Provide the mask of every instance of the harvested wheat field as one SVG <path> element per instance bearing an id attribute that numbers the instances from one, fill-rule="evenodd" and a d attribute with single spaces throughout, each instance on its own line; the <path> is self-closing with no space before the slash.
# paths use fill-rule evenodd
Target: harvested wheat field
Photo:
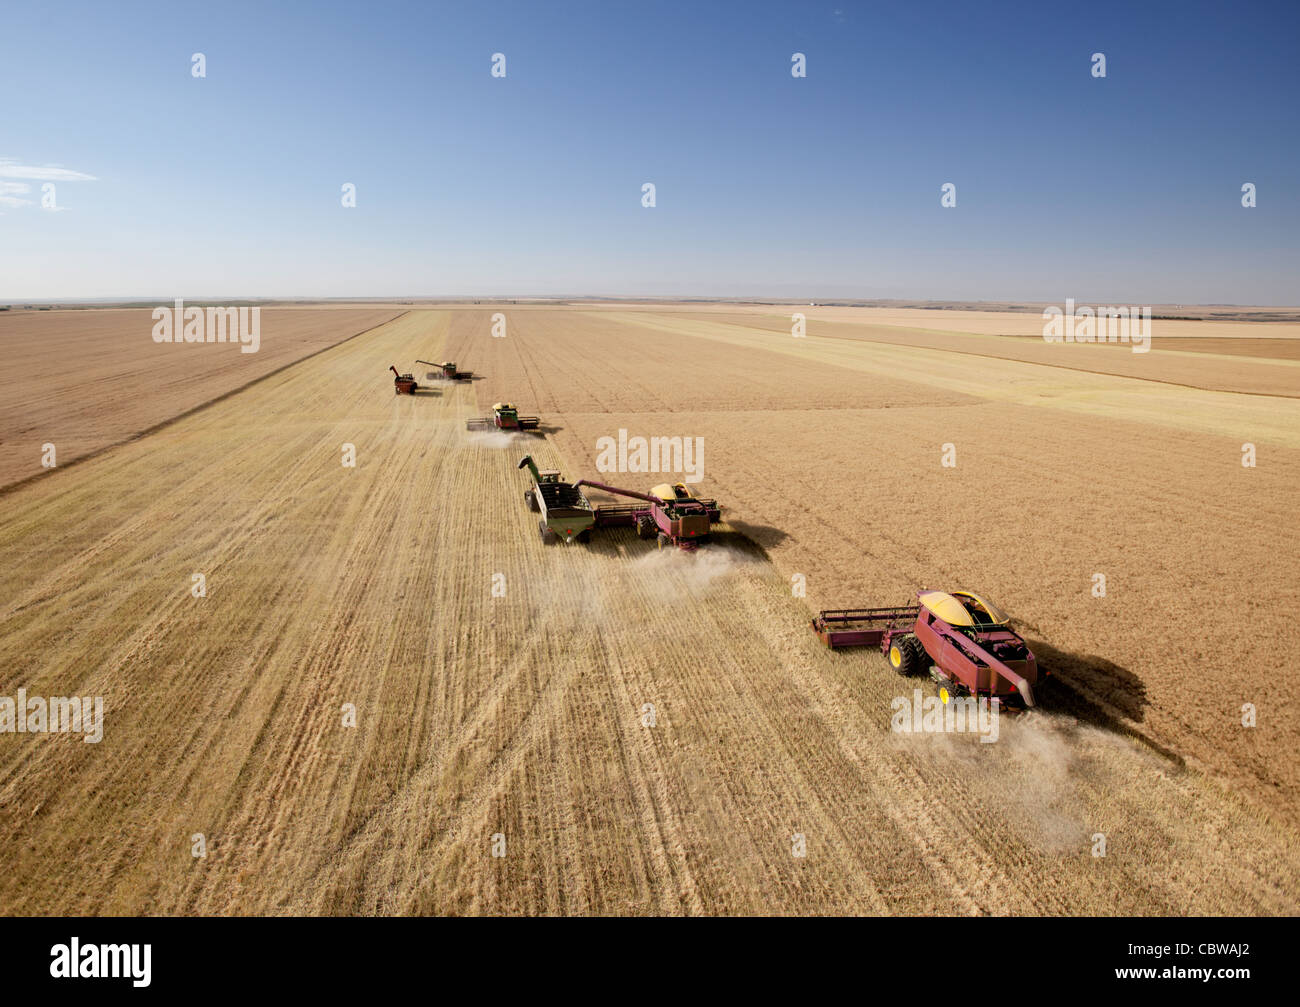
<path id="1" fill-rule="evenodd" d="M 1293 914 L 1300 910 L 1300 816 L 1293 622 L 1281 593 L 1300 555 L 1294 519 L 1300 448 L 1294 355 L 1159 350 L 1134 363 L 1113 347 L 1033 345 L 1009 335 L 941 333 L 837 313 L 794 340 L 780 311 L 610 305 L 540 308 L 442 307 L 365 317 L 330 311 L 334 345 L 185 416 L 11 490 L 0 513 L 0 696 L 104 696 L 103 741 L 0 732 L 0 910 L 8 913 Z M 1002 719 L 999 742 L 891 733 L 891 699 L 913 689 L 870 653 L 826 651 L 807 627 L 816 609 L 904 602 L 921 585 L 983 591 L 1009 610 L 1054 678 L 1037 710 Z M 522 498 L 524 452 L 544 467 L 643 489 L 662 477 L 597 472 L 598 438 L 629 435 L 703 437 L 703 491 L 724 505 L 722 533 L 698 552 L 658 551 L 629 531 L 604 531 L 588 545 L 544 546 Z M 418 372 L 414 359 L 453 360 L 479 377 L 395 397 L 387 364 Z M 544 436 L 466 433 L 464 421 L 503 399 L 542 417 Z M 1242 467 L 1242 443 L 1255 444 L 1258 465 Z M 506 338 L 490 335 L 495 312 L 506 314 Z M 1244 703 L 1258 708 L 1258 726 L 1241 726 Z M 129 434 L 159 423 L 116 419 Z"/>

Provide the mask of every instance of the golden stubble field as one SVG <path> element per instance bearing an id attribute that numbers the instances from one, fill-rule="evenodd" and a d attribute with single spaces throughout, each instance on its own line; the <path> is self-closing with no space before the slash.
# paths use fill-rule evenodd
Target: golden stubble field
<path id="1" fill-rule="evenodd" d="M 1288 613 L 1279 595 L 1297 555 L 1291 500 L 1300 472 L 1293 400 L 882 341 L 870 326 L 794 340 L 774 322 L 628 309 L 507 309 L 508 336 L 493 340 L 490 307 L 413 311 L 160 429 L 9 492 L 0 521 L 0 695 L 104 695 L 104 741 L 0 733 L 0 910 L 16 913 L 1296 913 L 1300 886 Z M 889 700 L 912 689 L 870 655 L 825 653 L 805 625 L 815 607 L 899 601 L 920 585 L 982 589 L 1006 606 L 1060 677 L 1041 712 L 1003 723 L 1000 742 L 891 735 Z M 596 440 L 618 433 L 705 437 L 705 490 L 723 502 L 730 535 L 699 554 L 652 552 L 627 532 L 581 547 L 543 548 L 521 499 L 520 455 L 595 478 Z M 484 379 L 396 398 L 383 368 L 413 369 L 414 358 L 454 359 Z M 503 397 L 544 418 L 546 439 L 466 434 L 463 420 Z M 1242 441 L 1257 443 L 1259 467 L 1241 468 Z M 1243 702 L 1257 704 L 1259 727 L 1240 727 Z M 1091 597 L 1092 573 L 1107 573 L 1107 597 Z M 957 468 L 939 465 L 942 443 L 956 445 Z M 192 573 L 206 575 L 207 597 L 191 596 Z M 792 597 L 793 574 L 806 575 L 808 598 Z M 344 443 L 356 446 L 356 468 L 339 464 Z M 342 727 L 343 704 L 356 706 L 356 727 Z M 198 832 L 208 856 L 190 856 Z"/>

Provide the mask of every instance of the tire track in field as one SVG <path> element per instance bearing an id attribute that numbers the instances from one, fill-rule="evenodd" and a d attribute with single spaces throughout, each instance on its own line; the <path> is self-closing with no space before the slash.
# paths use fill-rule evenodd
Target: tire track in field
<path id="1" fill-rule="evenodd" d="M 438 789 L 438 781 L 468 753 L 472 760 L 482 738 L 509 721 L 513 694 L 529 686 L 537 666 L 546 667 L 544 638 L 524 639 L 517 649 L 507 652 L 504 663 L 491 677 L 489 686 L 452 733 L 438 743 L 429 759 L 400 791 L 394 793 L 387 802 L 370 810 L 356 827 L 341 854 L 342 859 L 364 858 L 364 850 L 381 846 L 392 819 L 401 819 L 411 803 L 420 801 L 422 792 Z M 473 447 L 458 430 L 469 413 L 467 392 L 446 399 L 452 418 L 442 421 L 450 446 L 445 457 L 435 456 L 440 466 L 437 498 L 447 500 L 452 514 L 442 518 L 439 527 L 459 528 L 482 497 L 477 493 L 466 494 L 467 481 L 477 486 L 478 478 L 467 480 L 465 475 L 482 466 L 481 455 L 496 456 L 500 452 Z M 520 758 L 534 745 L 547 721 L 537 718 L 534 711 L 499 753 L 491 757 L 490 766 L 498 766 L 487 781 L 479 780 L 472 795 L 452 794 L 457 808 L 469 801 L 468 809 L 457 813 L 437 831 L 454 832 L 483 808 L 485 796 L 500 789 L 500 780 L 517 766 Z M 473 544 L 449 539 L 435 542 L 430 549 L 431 556 L 456 555 L 463 560 Z M 553 675 L 545 685 L 546 709 L 552 712 L 563 699 L 568 680 Z M 473 646 L 483 648 L 477 653 L 496 664 L 499 650 L 482 646 L 486 641 L 481 632 Z M 439 819 L 447 815 L 439 809 Z"/>
<path id="2" fill-rule="evenodd" d="M 103 683 L 107 675 L 119 680 L 102 690 L 109 699 L 106 717 L 110 724 L 120 715 L 128 720 L 151 716 L 150 703 L 170 709 L 203 709 L 203 690 L 211 686 L 204 676 L 179 675 L 163 687 L 173 691 L 175 686 L 189 687 L 191 696 L 179 699 L 160 694 L 154 685 L 139 679 L 135 669 L 135 664 L 148 665 L 151 652 L 159 641 L 170 640 L 172 651 L 183 654 L 184 642 L 179 640 L 181 650 L 177 651 L 176 629 L 178 625 L 186 625 L 187 621 L 174 619 L 170 614 L 176 609 L 176 596 L 187 598 L 174 588 L 153 594 L 159 601 L 151 604 L 144 617 L 110 656 L 107 662 L 100 661 L 94 675 Z M 265 510 L 253 509 L 245 520 L 235 519 L 236 539 L 235 548 L 248 552 L 256 550 L 250 543 L 262 536 L 261 527 L 267 515 Z M 116 744 L 126 743 L 133 746 L 132 759 L 142 756 L 149 761 L 149 747 L 156 747 L 159 737 L 155 729 L 134 736 L 110 733 L 109 737 Z M 51 755 L 57 758 L 69 753 L 75 756 L 81 749 L 51 750 L 29 746 L 14 750 L 19 766 L 26 765 L 35 757 L 43 761 L 42 770 L 49 771 L 56 765 L 48 760 Z M 125 531 L 115 536 L 128 544 L 137 536 L 145 542 L 136 546 L 137 550 L 148 549 L 148 542 L 157 540 L 157 533 L 151 538 L 134 512 L 129 509 L 125 511 Z M 121 570 L 120 561 L 117 570 L 96 570 L 93 564 L 88 567 L 90 584 L 78 587 L 77 591 L 88 594 L 100 592 L 107 578 L 115 576 Z M 283 481 L 292 479 L 294 471 L 290 465 L 271 470 L 273 492 L 280 494 Z M 136 851 L 127 843 L 105 873 L 111 877 L 122 863 L 136 856 Z M 136 467 L 150 463 L 137 461 L 143 450 L 130 447 L 122 450 L 129 466 L 132 455 L 137 458 Z M 203 498 L 202 480 L 197 478 L 190 483 L 199 487 L 190 497 Z M 110 466 L 106 459 L 88 464 L 95 469 L 119 467 L 123 465 Z M 210 425 L 206 419 L 194 418 L 186 427 Z M 220 605 L 221 592 L 206 603 Z M 137 705 L 141 698 L 151 695 L 142 708 Z M 156 780 L 151 782 L 151 790 L 156 792 L 159 785 Z M 18 640 L 10 635 L 10 645 L 18 645 Z M 239 693 L 237 701 L 248 694 L 246 689 Z M 54 615 L 51 620 L 56 623 L 61 615 Z M 187 563 L 184 570 L 191 568 Z M 23 780 L 30 785 L 33 781 Z"/>
<path id="3" fill-rule="evenodd" d="M 640 718 L 644 700 L 637 702 L 637 697 L 647 695 L 647 688 L 623 661 L 618 650 L 610 647 L 602 638 L 600 642 L 604 665 L 610 673 L 607 682 L 611 707 L 619 733 L 618 753 L 629 784 L 643 834 L 650 847 L 649 853 L 653 871 L 650 881 L 656 893 L 656 912 L 665 915 L 704 914 L 705 908 L 684 850 L 681 820 L 673 805 L 668 776 L 662 769 L 661 758 Z"/>

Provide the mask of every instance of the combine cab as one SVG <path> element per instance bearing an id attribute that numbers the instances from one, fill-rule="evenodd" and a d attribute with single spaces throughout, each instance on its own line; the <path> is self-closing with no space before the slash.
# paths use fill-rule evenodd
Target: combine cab
<path id="1" fill-rule="evenodd" d="M 658 485 L 647 494 L 584 480 L 580 480 L 574 487 L 588 486 L 609 493 L 636 499 L 641 503 L 603 506 L 596 508 L 596 527 L 632 526 L 636 528 L 638 536 L 643 539 L 656 538 L 660 549 L 669 544 L 690 550 L 707 541 L 713 523 L 720 521 L 720 508 L 715 500 L 697 498 L 683 483 Z"/>
<path id="2" fill-rule="evenodd" d="M 539 530 L 543 543 L 588 541 L 595 522 L 593 507 L 576 486 L 564 481 L 559 471 L 554 470 L 540 471 L 531 456 L 525 456 L 518 465 L 520 469 L 527 467 L 533 479 L 533 486 L 524 492 L 525 501 L 531 511 L 540 513 Z"/>
<path id="3" fill-rule="evenodd" d="M 468 380 L 472 378 L 472 372 L 459 370 L 454 362 L 435 363 L 417 359 L 416 364 L 422 364 L 435 369 L 426 373 L 426 380 Z"/>
<path id="4" fill-rule="evenodd" d="M 946 704 L 951 696 L 967 694 L 1026 707 L 1035 706 L 1034 689 L 1046 676 L 1022 638 L 1008 627 L 1008 617 L 990 602 L 970 592 L 919 591 L 916 606 L 822 611 L 812 622 L 812 628 L 827 647 L 877 646 L 893 669 L 905 676 L 928 672 L 939 684 L 941 698 Z"/>
<path id="5" fill-rule="evenodd" d="M 413 395 L 419 387 L 411 373 L 402 374 L 398 372 L 394 365 L 390 365 L 390 370 L 395 374 L 394 383 L 395 394 L 406 394 Z"/>
<path id="6" fill-rule="evenodd" d="M 497 403 L 492 406 L 494 415 L 467 420 L 467 430 L 497 430 L 526 431 L 536 430 L 540 424 L 539 416 L 520 416 L 515 406 L 509 403 Z"/>

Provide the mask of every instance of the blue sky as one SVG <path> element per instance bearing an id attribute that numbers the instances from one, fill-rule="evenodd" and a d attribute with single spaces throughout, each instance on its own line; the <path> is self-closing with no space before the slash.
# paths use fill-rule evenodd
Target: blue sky
<path id="1" fill-rule="evenodd" d="M 1300 3 L 622 3 L 61 3 L 10 5 L 0 43 L 0 301 L 89 297 L 345 296 L 567 294 L 985 299 L 1294 304 L 1300 300 Z M 53 180 L 58 211 L 41 208 L 42 184 Z M 791 53 L 807 54 L 807 78 L 791 77 Z M 1256 183 L 1258 206 L 1241 207 L 1241 183 Z M 357 185 L 357 207 L 340 206 L 342 183 Z M 1107 77 L 1091 76 L 1091 53 L 1105 52 Z M 957 207 L 939 205 L 944 182 L 956 184 Z M 657 206 L 641 207 L 642 183 L 655 183 Z M 191 77 L 193 52 L 206 55 L 206 78 Z M 494 52 L 506 54 L 506 78 L 490 75 Z"/>

